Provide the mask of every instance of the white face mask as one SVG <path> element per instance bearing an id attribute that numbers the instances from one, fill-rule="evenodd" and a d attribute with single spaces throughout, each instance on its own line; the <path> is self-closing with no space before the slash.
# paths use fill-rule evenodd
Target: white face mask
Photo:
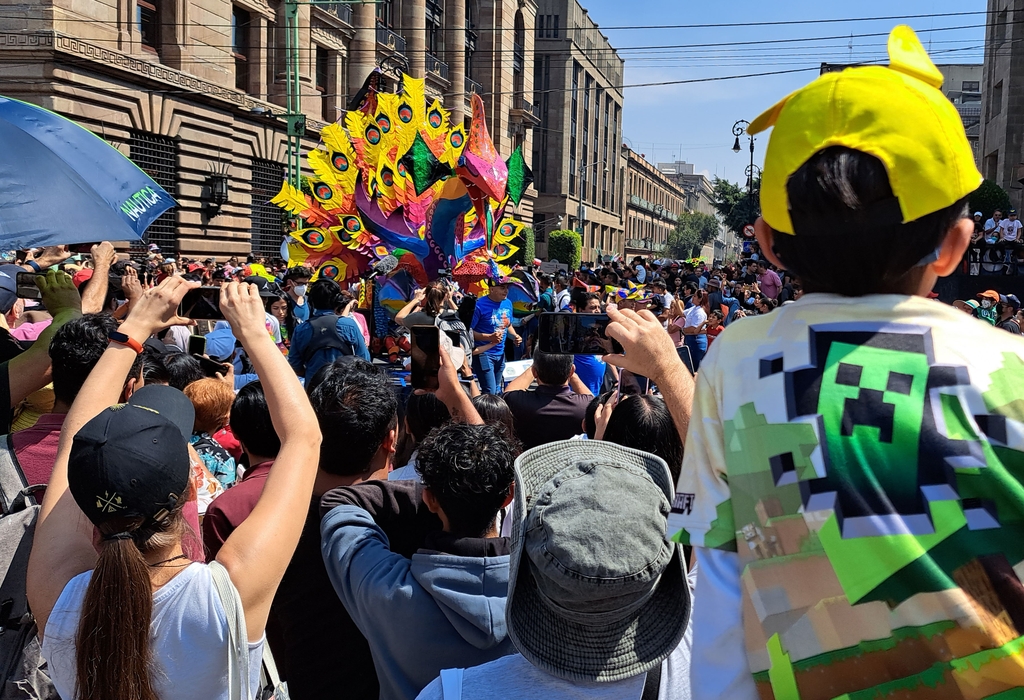
<path id="1" fill-rule="evenodd" d="M 992 304 L 991 300 L 985 299 L 981 301 L 981 304 L 982 308 L 986 309 L 991 308 Z"/>
<path id="2" fill-rule="evenodd" d="M 304 296 L 307 289 L 307 285 L 298 285 L 293 288 L 293 290 L 296 296 Z"/>

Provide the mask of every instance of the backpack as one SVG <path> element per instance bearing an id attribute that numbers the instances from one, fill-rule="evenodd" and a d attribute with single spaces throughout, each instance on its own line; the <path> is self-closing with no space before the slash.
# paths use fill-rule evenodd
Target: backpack
<path id="1" fill-rule="evenodd" d="M 10 435 L 6 435 L 0 445 L 0 576 L 0 690 L 0 700 L 60 700 L 49 677 L 46 662 L 42 657 L 35 620 L 28 607 L 26 584 L 28 560 L 40 507 L 35 496 L 45 485 L 29 485 L 15 455 Z"/>
<path id="2" fill-rule="evenodd" d="M 474 345 L 472 338 L 465 324 L 454 310 L 439 314 L 435 319 L 435 323 L 441 331 L 447 331 L 458 332 L 460 339 L 460 345 L 466 354 L 467 358 L 471 358 Z"/>

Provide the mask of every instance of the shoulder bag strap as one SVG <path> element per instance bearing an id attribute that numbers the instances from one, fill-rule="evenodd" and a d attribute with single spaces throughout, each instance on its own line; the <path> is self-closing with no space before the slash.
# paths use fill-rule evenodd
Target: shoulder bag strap
<path id="1" fill-rule="evenodd" d="M 239 595 L 227 571 L 219 562 L 213 561 L 208 565 L 213 578 L 213 582 L 224 608 L 228 624 L 228 679 L 230 700 L 248 700 L 252 697 L 249 685 L 249 659 L 247 634 L 244 616 Z"/>
<path id="2" fill-rule="evenodd" d="M 458 668 L 456 669 L 445 669 L 440 672 L 440 676 L 442 685 L 442 694 L 443 700 L 461 700 L 462 696 L 462 685 L 464 669 Z"/>
<path id="3" fill-rule="evenodd" d="M 648 672 L 646 677 L 642 694 L 641 700 L 658 700 L 659 696 L 663 662 L 657 665 Z"/>
<path id="4" fill-rule="evenodd" d="M 9 433 L 3 439 L 2 445 L 0 445 L 0 514 L 6 514 L 11 512 L 14 505 L 20 496 L 28 489 L 29 485 L 15 454 L 12 443 L 12 438 Z M 25 497 L 29 505 L 35 505 L 35 499 L 30 494 Z"/>

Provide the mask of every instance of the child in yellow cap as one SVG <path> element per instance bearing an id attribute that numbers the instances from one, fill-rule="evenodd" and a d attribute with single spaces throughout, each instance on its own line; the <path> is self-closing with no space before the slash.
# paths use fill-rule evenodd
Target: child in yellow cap
<path id="1" fill-rule="evenodd" d="M 679 540 L 695 546 L 698 563 L 693 621 L 692 698 L 710 698 L 987 698 L 1024 692 L 1024 456 L 1024 342 L 950 307 L 924 298 L 937 280 L 956 269 L 975 231 L 965 201 L 981 182 L 959 115 L 939 89 L 943 79 L 909 27 L 897 27 L 889 37 L 890 66 L 861 67 L 826 75 L 786 98 L 751 123 L 752 134 L 774 126 L 767 151 L 756 235 L 767 260 L 799 277 L 806 294 L 772 314 L 732 324 L 712 345 L 699 374 L 672 526 Z"/>

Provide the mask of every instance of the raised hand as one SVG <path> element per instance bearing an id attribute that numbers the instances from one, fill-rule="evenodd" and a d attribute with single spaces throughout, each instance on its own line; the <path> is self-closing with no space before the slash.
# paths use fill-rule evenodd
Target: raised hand
<path id="1" fill-rule="evenodd" d="M 179 306 L 186 292 L 200 285 L 177 277 L 169 277 L 159 285 L 145 291 L 134 305 L 128 318 L 122 326 L 121 331 L 137 341 L 142 342 L 155 333 L 165 328 L 176 325 L 193 325 L 193 320 L 178 315 Z"/>
<path id="2" fill-rule="evenodd" d="M 659 385 L 684 367 L 676 351 L 674 343 L 658 319 L 648 310 L 637 312 L 630 310 L 609 310 L 608 314 L 611 322 L 606 329 L 606 335 L 618 341 L 623 348 L 623 354 L 613 354 L 605 356 L 606 362 L 613 365 L 650 378 Z"/>
<path id="3" fill-rule="evenodd" d="M 54 270 L 48 270 L 45 275 L 37 276 L 35 281 L 42 293 L 42 300 L 46 308 L 55 319 L 59 314 L 70 311 L 77 314 L 81 314 L 81 297 L 74 285 L 70 276 L 63 272 Z"/>
<path id="4" fill-rule="evenodd" d="M 266 314 L 263 303 L 256 285 L 233 281 L 222 286 L 220 292 L 220 307 L 224 317 L 229 323 L 235 336 L 244 343 L 253 341 L 258 335 L 270 339 L 266 329 Z"/>

